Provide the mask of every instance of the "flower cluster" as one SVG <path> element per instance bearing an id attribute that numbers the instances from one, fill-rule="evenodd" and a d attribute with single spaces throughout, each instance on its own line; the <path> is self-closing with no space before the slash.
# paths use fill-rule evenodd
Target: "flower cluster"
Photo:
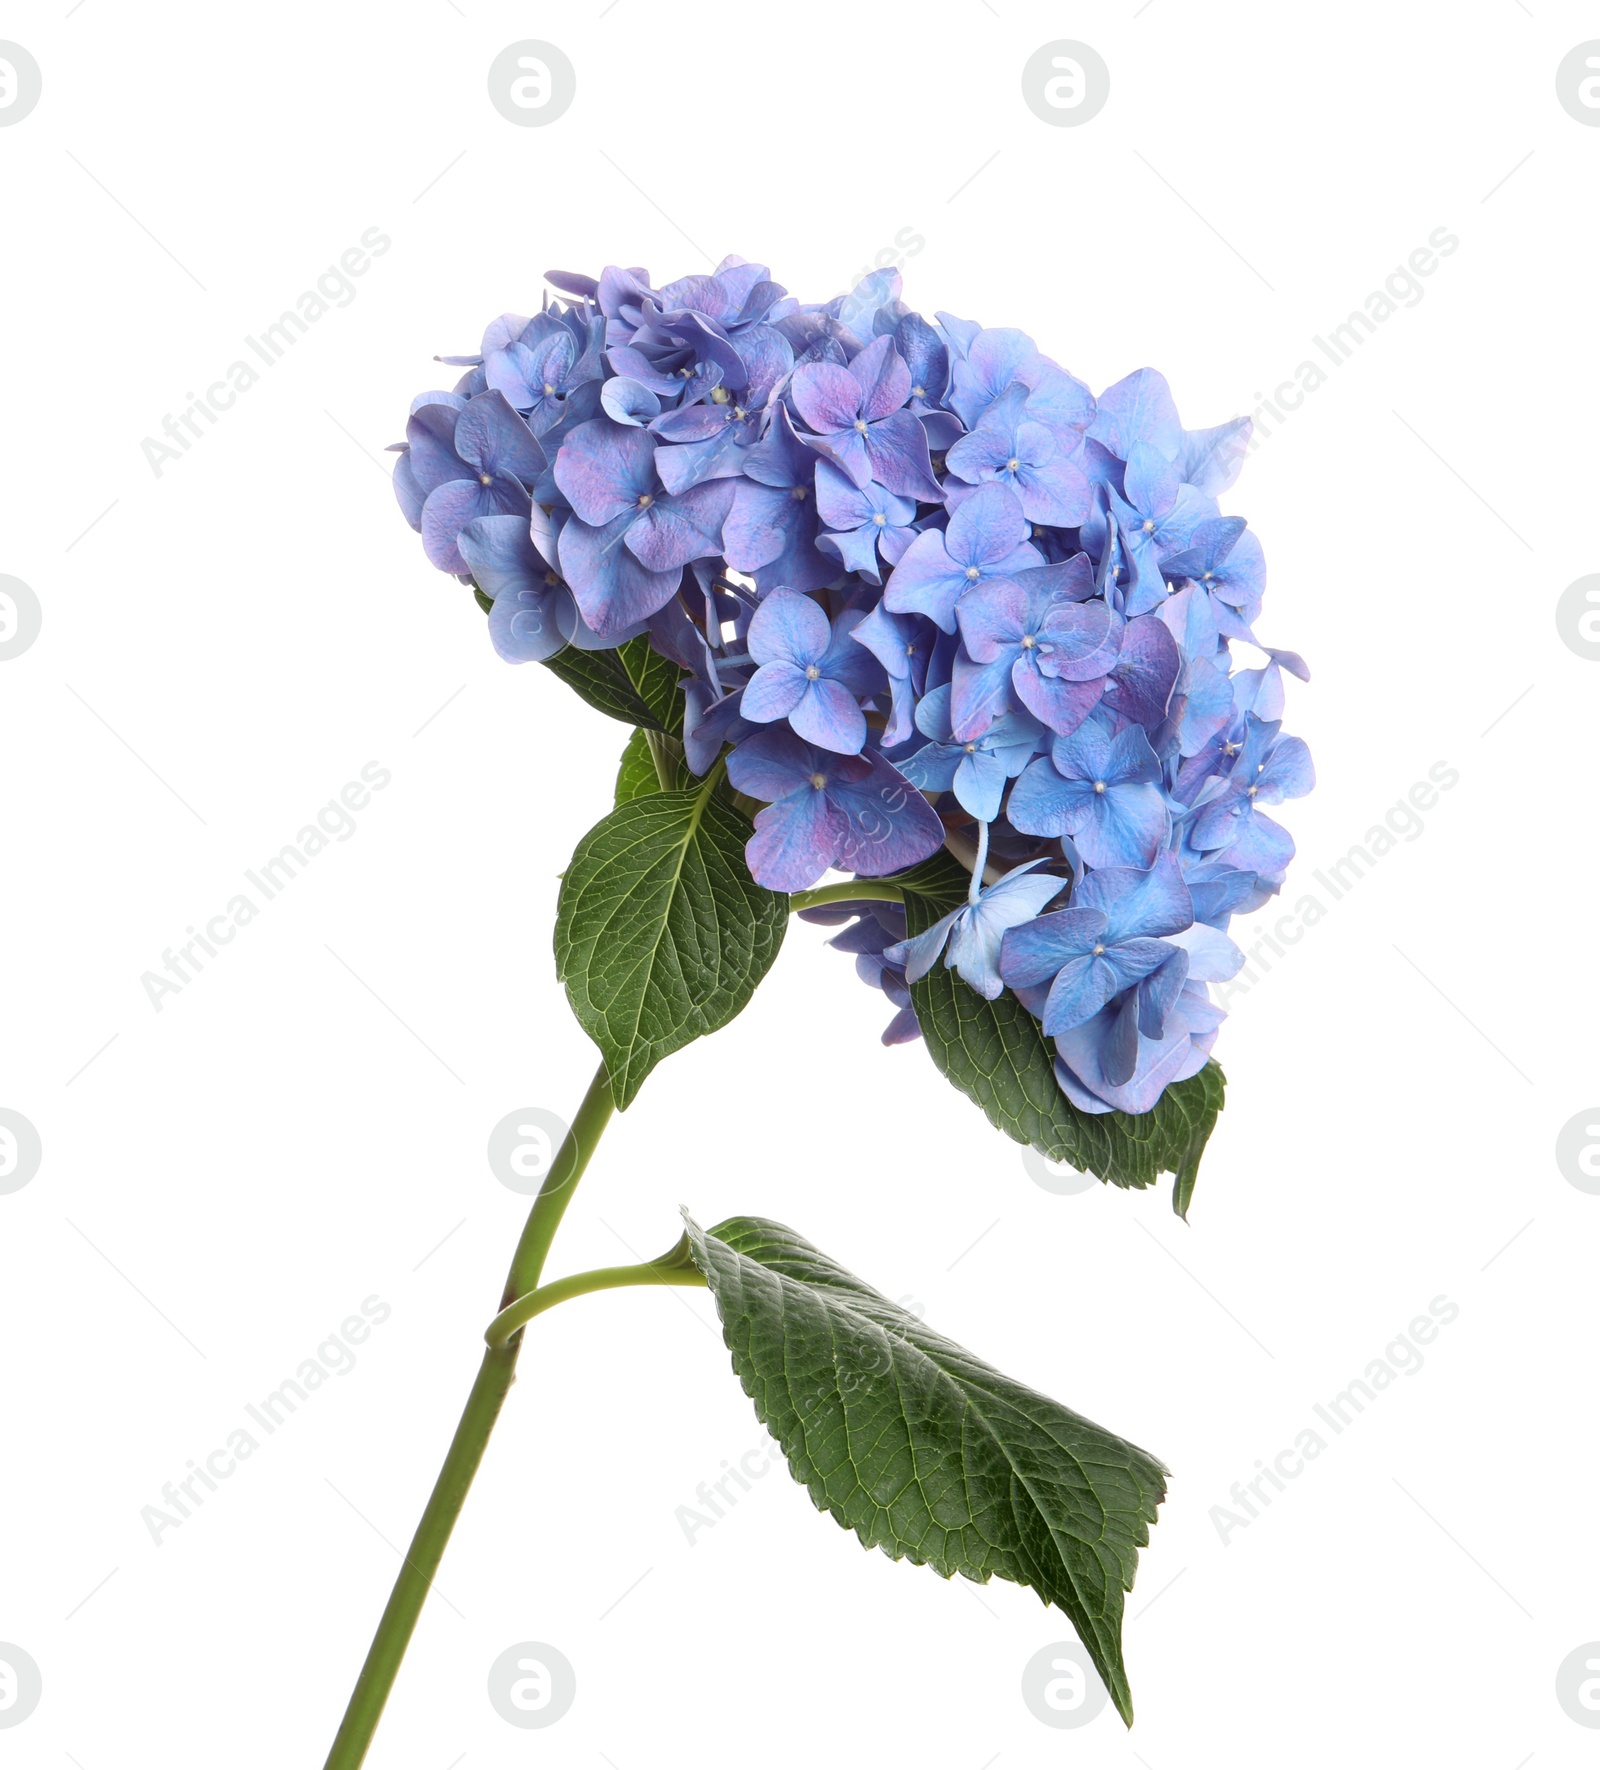
<path id="1" fill-rule="evenodd" d="M 834 940 L 898 1008 L 886 1041 L 917 1035 L 909 987 L 941 962 L 990 1001 L 1010 989 L 1054 1040 L 1058 1085 L 1080 1111 L 1142 1111 L 1205 1063 L 1222 1016 L 1206 989 L 1244 963 L 1226 927 L 1279 889 L 1294 843 L 1266 809 L 1312 788 L 1306 745 L 1280 731 L 1285 672 L 1307 678 L 1299 656 L 1259 645 L 1264 554 L 1243 519 L 1219 512 L 1249 442 L 1249 420 L 1185 431 L 1163 376 L 1142 368 L 1096 396 L 1019 331 L 909 311 L 892 270 L 825 304 L 799 304 L 758 266 L 730 256 L 715 272 L 654 286 L 643 268 L 548 276 L 559 295 L 536 316 L 495 319 L 454 390 L 418 396 L 394 478 L 399 501 L 434 566 L 473 582 L 489 600 L 492 642 L 512 662 L 644 637 L 682 672 L 685 761 L 699 776 L 721 763 L 734 790 L 761 804 L 746 854 L 753 878 L 776 891 L 804 891 L 832 867 L 866 880 L 903 872 L 947 846 L 972 873 L 966 903 L 912 938 L 898 904 L 854 899 L 804 912 L 849 927 Z M 1229 642 L 1257 647 L 1262 666 L 1235 670 Z"/>

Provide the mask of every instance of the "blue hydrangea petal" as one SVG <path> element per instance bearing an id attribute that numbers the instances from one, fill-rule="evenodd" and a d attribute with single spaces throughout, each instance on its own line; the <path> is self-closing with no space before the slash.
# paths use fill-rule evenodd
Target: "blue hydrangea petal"
<path id="1" fill-rule="evenodd" d="M 830 795 L 846 813 L 849 828 L 838 864 L 864 876 L 877 877 L 909 869 L 942 847 L 945 828 L 924 797 L 882 755 L 870 752 L 854 760 L 869 765 L 865 777 L 851 776 L 829 786 Z"/>
<path id="2" fill-rule="evenodd" d="M 1007 985 L 1017 990 L 1049 984 L 1068 963 L 1091 955 L 1095 944 L 1102 943 L 1108 923 L 1103 911 L 1076 903 L 1067 909 L 1051 912 L 1019 925 L 1005 935 L 1000 958 L 1000 970 Z"/>
<path id="3" fill-rule="evenodd" d="M 602 409 L 613 421 L 636 426 L 646 426 L 662 412 L 659 395 L 639 381 L 618 375 L 610 378 L 602 385 L 600 397 Z"/>
<path id="4" fill-rule="evenodd" d="M 1020 833 L 1053 838 L 1075 834 L 1091 816 L 1089 801 L 1094 797 L 1092 785 L 1080 780 L 1065 779 L 1049 759 L 1039 759 L 1026 768 L 1012 789 L 1006 809 L 1008 820 Z"/>
<path id="5" fill-rule="evenodd" d="M 592 419 L 574 429 L 562 443 L 554 466 L 554 480 L 580 520 L 596 528 L 625 513 L 639 509 L 641 497 L 652 494 L 656 487 L 654 460 L 656 444 L 644 430 L 603 417 Z"/>
<path id="6" fill-rule="evenodd" d="M 869 423 L 885 418 L 903 408 L 910 394 L 911 380 L 909 368 L 897 352 L 892 335 L 885 334 L 874 338 L 849 362 L 848 371 L 860 388 L 859 415 Z"/>
<path id="7" fill-rule="evenodd" d="M 805 740 L 827 750 L 852 756 L 860 751 L 866 739 L 867 727 L 863 711 L 844 685 L 825 676 L 806 683 L 802 695 L 789 714 L 790 725 Z"/>
<path id="8" fill-rule="evenodd" d="M 757 669 L 743 691 L 739 709 L 742 717 L 753 722 L 765 724 L 788 718 L 805 696 L 810 684 L 803 668 L 790 661 L 775 659 Z"/>
<path id="9" fill-rule="evenodd" d="M 958 801 L 969 814 L 985 823 L 992 822 L 998 815 L 1008 776 L 1004 762 L 990 750 L 962 749 L 952 782 L 952 786 Z"/>
<path id="10" fill-rule="evenodd" d="M 677 591 L 681 578 L 681 570 L 654 571 L 646 567 L 625 543 L 632 516 L 626 513 L 604 526 L 592 526 L 574 517 L 560 530 L 558 562 L 586 622 L 601 637 L 615 637 L 662 608 Z"/>
<path id="11" fill-rule="evenodd" d="M 1140 981 L 1135 992 L 1138 1032 L 1145 1038 L 1158 1040 L 1164 1036 L 1167 1018 L 1181 993 L 1189 974 L 1189 954 L 1181 948 L 1170 948 L 1158 966 Z"/>
<path id="12" fill-rule="evenodd" d="M 797 891 L 811 887 L 836 860 L 847 832 L 847 817 L 826 792 L 807 785 L 757 812 L 754 822 L 755 832 L 746 844 L 745 855 L 752 877 L 772 890 Z"/>
<path id="13" fill-rule="evenodd" d="M 1177 859 L 1169 852 L 1164 852 L 1149 869 L 1110 867 L 1093 870 L 1085 877 L 1078 891 L 1081 902 L 1105 911 L 1110 942 L 1118 944 L 1137 937 L 1159 937 L 1177 932 L 1193 924 L 1193 905 Z"/>
<path id="14" fill-rule="evenodd" d="M 502 394 L 490 391 L 471 399 L 458 417 L 454 440 L 456 451 L 469 466 L 497 477 L 511 477 L 530 487 L 546 468 L 546 454 L 523 420 Z"/>
<path id="15" fill-rule="evenodd" d="M 915 416 L 908 412 L 897 412 L 870 425 L 863 440 L 871 477 L 894 494 L 935 503 L 944 496 L 939 483 L 933 476 L 927 432 Z"/>
<path id="16" fill-rule="evenodd" d="M 1043 675 L 1036 666 L 1020 661 L 1012 669 L 1012 681 L 1018 698 L 1028 711 L 1058 735 L 1068 735 L 1076 730 L 1100 703 L 1105 679 L 1089 681 L 1065 681 Z"/>
<path id="17" fill-rule="evenodd" d="M 1108 786 L 1104 792 L 1095 793 L 1092 783 L 1087 789 L 1088 816 L 1072 834 L 1084 863 L 1095 868 L 1120 867 L 1146 868 L 1153 865 L 1166 840 L 1170 821 L 1162 792 L 1157 786 L 1133 784 Z"/>
<path id="18" fill-rule="evenodd" d="M 698 558 L 714 556 L 722 551 L 722 531 L 737 489 L 729 479 L 715 479 L 674 496 L 657 498 L 626 530 L 626 545 L 647 569 L 657 573 L 675 570 Z"/>
<path id="19" fill-rule="evenodd" d="M 526 526 L 532 501 L 515 479 L 497 479 L 487 486 L 476 479 L 448 481 L 430 493 L 422 509 L 421 530 L 425 553 L 437 569 L 463 574 L 469 569 L 457 546 L 457 537 L 468 523 L 479 517 L 500 514 L 515 514 Z"/>
<path id="20" fill-rule="evenodd" d="M 767 595 L 752 617 L 747 636 L 751 656 L 760 664 L 780 659 L 801 667 L 817 664 L 827 652 L 832 635 L 827 615 L 815 601 L 792 590 L 779 588 Z"/>
<path id="21" fill-rule="evenodd" d="M 795 369 L 789 387 L 789 397 L 797 413 L 810 430 L 821 436 L 849 430 L 859 418 L 864 389 L 848 370 L 828 362 L 803 363 Z"/>
<path id="22" fill-rule="evenodd" d="M 1183 432 L 1166 378 L 1153 369 L 1143 368 L 1124 378 L 1098 396 L 1096 416 L 1088 432 L 1120 460 L 1127 461 L 1135 443 L 1144 442 L 1170 461 L 1181 447 Z"/>

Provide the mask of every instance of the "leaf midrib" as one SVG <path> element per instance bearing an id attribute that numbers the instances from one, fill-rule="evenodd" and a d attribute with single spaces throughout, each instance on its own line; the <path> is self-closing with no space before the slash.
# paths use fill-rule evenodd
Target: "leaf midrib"
<path id="1" fill-rule="evenodd" d="M 707 776 L 694 801 L 690 818 L 678 847 L 678 856 L 666 894 L 666 906 L 647 954 L 626 974 L 631 977 L 643 966 L 646 971 L 646 986 L 637 991 L 634 1011 L 626 1043 L 628 1055 L 625 1061 L 625 1074 L 631 1076 L 634 1058 L 639 1042 L 641 1020 L 645 1005 L 651 996 L 650 984 L 653 979 L 662 944 L 667 936 L 671 904 L 679 888 L 689 847 L 702 822 L 706 806 L 720 781 L 723 766 L 719 763 Z M 608 915 L 597 934 L 594 945 L 610 926 L 612 917 Z"/>

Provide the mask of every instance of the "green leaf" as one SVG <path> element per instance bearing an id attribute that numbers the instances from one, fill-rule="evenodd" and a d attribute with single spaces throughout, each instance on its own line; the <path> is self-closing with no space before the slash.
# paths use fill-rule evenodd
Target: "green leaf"
<path id="1" fill-rule="evenodd" d="M 637 797 L 662 790 L 661 768 L 667 768 L 669 781 L 673 787 L 689 787 L 693 779 L 684 763 L 681 743 L 645 727 L 639 727 L 631 734 L 620 761 L 613 802 L 618 805 Z"/>
<path id="2" fill-rule="evenodd" d="M 636 728 L 629 737 L 620 760 L 613 803 L 619 806 L 631 800 L 660 790 L 660 784 L 644 728 Z"/>
<path id="3" fill-rule="evenodd" d="M 751 878 L 743 853 L 751 824 L 731 803 L 720 767 L 692 788 L 647 793 L 619 805 L 582 838 L 565 873 L 558 901 L 555 948 L 558 971 L 577 1019 L 603 1053 L 616 1106 L 626 1109 L 656 1062 L 693 1040 L 725 1025 L 744 1007 L 781 946 L 788 914 L 788 895 L 766 890 Z"/>
<path id="4" fill-rule="evenodd" d="M 596 709 L 623 722 L 678 736 L 682 733 L 683 697 L 677 683 L 682 673 L 677 665 L 655 652 L 643 635 L 608 651 L 585 651 L 569 645 L 543 663 Z"/>
<path id="5" fill-rule="evenodd" d="M 1195 1076 L 1168 1087 L 1152 1111 L 1136 1115 L 1119 1112 L 1098 1115 L 1081 1112 L 1062 1093 L 1053 1076 L 1054 1048 L 1038 1021 L 1010 991 L 989 1003 L 941 964 L 910 988 L 929 1054 L 943 1074 L 1009 1136 L 1040 1151 L 1048 1160 L 1061 1161 L 1120 1187 L 1147 1188 L 1165 1171 L 1174 1174 L 1174 1210 L 1186 1216 L 1203 1152 L 1223 1103 L 1224 1076 L 1214 1060 Z M 965 875 L 952 857 L 941 852 L 904 879 L 902 888 L 910 934 L 920 933 L 958 903 L 965 891 Z"/>
<path id="6" fill-rule="evenodd" d="M 618 647 L 616 653 L 637 693 L 650 710 L 655 727 L 674 737 L 682 737 L 684 698 L 678 684 L 684 673 L 681 667 L 655 650 L 646 636 L 640 636 Z"/>
<path id="7" fill-rule="evenodd" d="M 1174 1170 L 1173 1211 L 1186 1221 L 1203 1154 L 1224 1102 L 1226 1077 L 1219 1064 L 1212 1058 L 1197 1075 L 1166 1089 L 1152 1116 L 1166 1118 L 1160 1133 L 1164 1149 L 1183 1151 Z"/>
<path id="8" fill-rule="evenodd" d="M 1165 1470 L 1154 1457 L 978 1360 L 854 1277 L 791 1230 L 762 1218 L 733 1218 L 706 1232 L 688 1222 L 692 1251 L 715 1299 L 736 1373 L 814 1503 L 871 1548 L 983 1584 L 995 1576 L 1028 1586 L 1067 1614 L 1126 1722 L 1133 1716 L 1120 1639 L 1124 1598 L 1165 1490 Z"/>

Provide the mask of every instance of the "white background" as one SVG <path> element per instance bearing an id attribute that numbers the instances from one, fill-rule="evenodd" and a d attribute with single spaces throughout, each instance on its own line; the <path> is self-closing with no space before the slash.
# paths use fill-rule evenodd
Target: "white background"
<path id="1" fill-rule="evenodd" d="M 610 1133 L 555 1253 L 552 1275 L 666 1248 L 677 1209 L 776 1216 L 994 1363 L 1161 1454 L 1175 1478 L 1129 1605 L 1126 1645 L 1139 1722 L 1051 1732 L 1022 1703 L 1022 1665 L 1071 1629 L 1021 1588 L 975 1588 L 864 1553 L 775 1471 L 690 1548 L 674 1512 L 762 1437 L 698 1293 L 586 1298 L 540 1322 L 370 1759 L 374 1766 L 983 1765 L 1592 1764 L 1597 1742 L 1557 1706 L 1556 1666 L 1599 1632 L 1593 1276 L 1600 1203 L 1561 1177 L 1554 1138 L 1594 1098 L 1593 719 L 1600 669 L 1561 644 L 1555 601 L 1594 561 L 1596 131 L 1557 105 L 1556 64 L 1600 25 L 1577 4 L 1024 4 L 512 7 L 479 0 L 229 8 L 10 5 L 0 23 L 43 67 L 43 101 L 0 141 L 5 196 L 4 557 L 44 605 L 42 638 L 0 671 L 7 912 L 0 1101 L 39 1126 L 44 1166 L 0 1206 L 1 1632 L 43 1667 L 44 1702 L 3 1748 L 17 1768 L 319 1764 L 468 1386 L 525 1204 L 487 1170 L 488 1129 L 514 1108 L 572 1112 L 594 1061 L 552 975 L 555 875 L 607 799 L 623 734 L 539 670 L 500 664 L 468 593 L 429 567 L 381 478 L 409 402 L 499 311 L 536 309 L 543 269 L 642 263 L 663 281 L 737 250 L 808 300 L 834 295 L 901 235 L 910 302 L 1025 329 L 1097 389 L 1146 362 L 1164 369 L 1191 426 L 1249 411 L 1438 227 L 1461 245 L 1250 461 L 1225 506 L 1251 518 L 1271 565 L 1262 635 L 1311 659 L 1287 720 L 1312 743 L 1320 787 L 1286 816 L 1300 843 L 1289 904 L 1439 761 L 1461 781 L 1234 1009 L 1219 1047 L 1230 1090 L 1186 1229 L 1159 1191 L 1053 1196 L 916 1049 L 879 1049 L 887 1007 L 802 925 L 738 1026 L 666 1063 Z M 393 246 L 262 382 L 157 478 L 140 444 L 371 227 Z M 393 782 L 194 982 L 154 1011 L 139 980 L 374 759 Z M 157 1548 L 139 1516 L 374 1293 L 393 1307 L 360 1354 Z M 1440 1294 L 1460 1319 L 1226 1546 L 1211 1515 Z M 577 1667 L 578 1702 L 554 1729 L 513 1732 L 486 1700 L 489 1663 L 525 1639 L 555 1643 Z M 489 61 L 523 37 L 553 39 L 577 67 L 577 102 L 550 128 L 514 128 L 486 100 Z M 1023 62 L 1061 37 L 1089 41 L 1111 67 L 1111 101 L 1083 128 L 1047 127 L 1021 101 Z"/>

